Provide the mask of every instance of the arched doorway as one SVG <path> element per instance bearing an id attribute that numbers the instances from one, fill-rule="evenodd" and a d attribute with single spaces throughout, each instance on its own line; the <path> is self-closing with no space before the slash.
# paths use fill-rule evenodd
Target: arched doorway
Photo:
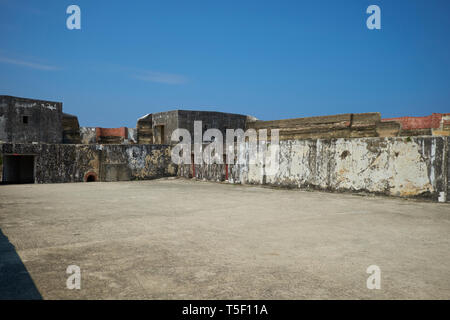
<path id="1" fill-rule="evenodd" d="M 97 180 L 97 176 L 95 172 L 87 172 L 84 178 L 85 183 L 86 182 L 96 182 Z"/>

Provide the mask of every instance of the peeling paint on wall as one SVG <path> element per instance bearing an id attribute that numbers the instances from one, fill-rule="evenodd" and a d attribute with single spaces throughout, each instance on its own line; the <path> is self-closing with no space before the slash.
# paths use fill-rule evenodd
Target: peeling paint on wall
<path id="1" fill-rule="evenodd" d="M 96 142 L 96 128 L 94 127 L 80 127 L 80 131 L 81 141 L 83 144 L 95 144 Z"/>
<path id="2" fill-rule="evenodd" d="M 302 140 L 291 140 L 281 141 L 278 155 L 279 161 L 279 168 L 275 175 L 268 175 L 265 171 L 265 166 L 262 162 L 252 165 L 248 164 L 249 154 L 245 155 L 244 164 L 229 165 L 229 182 L 233 183 L 254 184 L 266 184 L 276 186 L 307 188 L 335 191 L 367 192 L 394 196 L 411 197 L 427 197 L 437 200 L 441 191 L 447 193 L 446 163 L 447 158 L 445 146 L 448 142 L 446 137 L 422 137 L 404 138 L 397 137 L 393 138 L 357 138 Z M 214 181 L 218 179 L 218 172 L 224 172 L 226 166 L 222 165 L 214 170 L 206 165 L 196 165 L 196 177 Z M 191 173 L 187 164 L 179 167 L 179 176 L 189 177 Z"/>

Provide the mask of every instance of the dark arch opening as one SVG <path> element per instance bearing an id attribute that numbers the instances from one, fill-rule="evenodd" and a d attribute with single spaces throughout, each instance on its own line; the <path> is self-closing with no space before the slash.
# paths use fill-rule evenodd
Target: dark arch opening
<path id="1" fill-rule="evenodd" d="M 96 180 L 95 176 L 91 174 L 92 175 L 88 175 L 86 179 L 86 182 L 95 182 Z"/>

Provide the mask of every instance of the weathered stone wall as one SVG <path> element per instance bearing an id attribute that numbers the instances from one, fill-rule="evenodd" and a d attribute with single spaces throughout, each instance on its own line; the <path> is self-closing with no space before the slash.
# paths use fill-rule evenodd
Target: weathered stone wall
<path id="1" fill-rule="evenodd" d="M 127 143 L 132 144 L 136 144 L 137 142 L 137 129 L 135 128 L 127 128 L 128 134 L 127 141 L 128 139 Z"/>
<path id="2" fill-rule="evenodd" d="M 128 143 L 128 128 L 126 127 L 114 128 L 104 128 L 96 127 L 96 140 L 98 144 L 124 144 Z"/>
<path id="3" fill-rule="evenodd" d="M 7 96 L 0 96 L 0 142 L 27 143 L 37 142 L 46 143 L 61 143 L 63 139 L 62 118 L 62 103 L 58 102 L 47 101 Z"/>
<path id="4" fill-rule="evenodd" d="M 446 168 L 447 172 L 447 191 L 446 198 L 447 202 L 450 202 L 450 138 L 447 138 L 447 164 Z"/>
<path id="5" fill-rule="evenodd" d="M 300 118 L 266 121 L 256 121 L 248 122 L 247 128 L 258 130 L 264 129 L 268 130 L 273 129 L 279 129 L 279 136 L 280 140 L 310 139 L 352 138 L 369 137 L 394 137 L 399 135 L 400 129 L 400 124 L 396 122 L 381 122 L 381 117 L 380 113 L 364 113 L 362 114 L 346 114 Z"/>
<path id="6" fill-rule="evenodd" d="M 80 144 L 81 142 L 80 129 L 78 119 L 76 116 L 64 113 L 63 114 L 62 120 L 63 134 L 63 143 L 68 144 Z"/>
<path id="7" fill-rule="evenodd" d="M 274 175 L 267 174 L 268 169 L 261 161 L 253 165 L 248 165 L 249 153 L 245 154 L 242 164 L 228 165 L 228 180 L 233 183 L 254 184 L 266 184 L 274 186 L 308 188 L 335 191 L 367 192 L 394 196 L 411 197 L 423 197 L 437 200 L 440 192 L 447 192 L 447 164 L 449 155 L 446 146 L 448 142 L 446 137 L 422 137 L 398 138 L 369 138 L 298 140 L 288 140 L 280 142 L 279 151 L 276 155 L 279 160 L 279 168 Z M 195 165 L 195 177 L 215 181 L 224 181 L 226 165 Z M 178 175 L 185 177 L 191 177 L 193 173 L 192 165 L 181 165 L 179 169 Z"/>
<path id="8" fill-rule="evenodd" d="M 103 181 L 117 181 L 140 180 L 145 180 L 168 176 L 175 176 L 178 168 L 172 164 L 170 151 L 170 147 L 163 145 L 109 145 L 102 147 L 100 155 L 101 161 L 100 179 Z"/>
<path id="9" fill-rule="evenodd" d="M 153 139 L 153 143 L 164 144 L 170 144 L 171 140 L 171 135 L 174 130 L 178 128 L 178 110 L 171 111 L 156 113 L 152 114 Z M 161 134 L 160 128 L 163 127 L 163 131 Z"/>
<path id="10" fill-rule="evenodd" d="M 226 129 L 236 129 L 240 128 L 245 130 L 246 122 L 248 117 L 243 115 L 218 112 L 181 110 L 172 111 L 149 114 L 139 119 L 137 123 L 138 139 L 139 144 L 153 143 L 172 144 L 171 137 L 173 131 L 178 128 L 186 129 L 190 132 L 192 140 L 194 137 L 194 121 L 202 121 L 202 133 L 211 128 L 219 129 L 225 138 Z"/>
<path id="11" fill-rule="evenodd" d="M 246 124 L 247 116 L 243 115 L 226 113 L 218 112 L 200 111 L 196 111 L 178 110 L 178 127 L 180 128 L 187 129 L 190 133 L 193 142 L 194 136 L 194 121 L 202 121 L 202 135 L 208 129 L 216 129 L 221 130 L 224 140 L 226 136 L 226 129 L 241 129 L 245 130 Z"/>
<path id="12" fill-rule="evenodd" d="M 153 142 L 153 129 L 152 114 L 148 114 L 138 119 L 136 126 L 137 134 L 137 143 L 140 144 L 152 144 Z"/>
<path id="13" fill-rule="evenodd" d="M 431 115 L 423 117 L 403 117 L 384 119 L 381 121 L 393 121 L 401 124 L 401 136 L 412 136 L 425 135 L 446 136 L 450 136 L 450 113 L 432 113 Z"/>
<path id="14" fill-rule="evenodd" d="M 96 138 L 97 140 L 96 132 L 96 128 L 94 127 L 80 127 L 80 131 L 81 141 L 82 144 L 95 144 L 97 143 Z"/>
<path id="15" fill-rule="evenodd" d="M 78 143 L 85 144 L 137 144 L 137 133 L 136 128 L 127 128 L 125 127 L 108 129 L 110 128 L 90 127 L 79 127 L 80 142 Z"/>
<path id="16" fill-rule="evenodd" d="M 7 144 L 0 145 L 0 153 L 4 155 L 35 155 L 35 183 L 44 183 L 84 182 L 89 175 L 93 175 L 99 181 L 144 180 L 176 175 L 177 167 L 172 164 L 170 154 L 170 147 L 165 145 L 91 145 L 47 144 Z"/>

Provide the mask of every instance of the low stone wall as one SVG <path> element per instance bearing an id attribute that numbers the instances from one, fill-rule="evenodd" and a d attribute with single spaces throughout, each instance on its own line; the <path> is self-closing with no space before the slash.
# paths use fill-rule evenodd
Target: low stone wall
<path id="1" fill-rule="evenodd" d="M 82 144 L 95 144 L 97 143 L 96 138 L 97 140 L 96 133 L 96 128 L 94 127 L 80 127 L 80 131 L 81 141 Z"/>
<path id="2" fill-rule="evenodd" d="M 446 197 L 448 202 L 450 202 L 450 137 L 448 137 L 447 140 L 447 164 L 446 168 L 447 172 L 447 192 Z"/>
<path id="3" fill-rule="evenodd" d="M 136 128 L 129 128 L 125 127 L 117 128 L 111 128 L 89 127 L 79 127 L 80 142 L 78 143 L 85 144 L 137 144 L 137 132 Z M 144 144 L 151 144 L 150 142 Z"/>
<path id="4" fill-rule="evenodd" d="M 246 154 L 242 164 L 230 165 L 221 164 L 207 165 L 195 165 L 195 178 L 215 181 L 221 181 L 225 180 L 227 169 L 229 182 L 247 184 L 264 184 L 276 186 L 317 189 L 335 191 L 368 192 L 393 196 L 430 198 L 437 201 L 443 191 L 446 196 L 448 184 L 448 137 L 396 137 L 394 138 L 357 138 L 302 140 L 292 140 L 280 141 L 278 156 L 279 160 L 279 168 L 274 175 L 266 174 L 265 164 L 261 163 L 248 165 L 249 154 Z M 181 165 L 178 172 L 179 176 L 192 177 L 194 171 L 192 165 Z"/>
<path id="5" fill-rule="evenodd" d="M 45 143 L 60 143 L 63 141 L 62 114 L 62 102 L 57 102 L 32 99 L 10 96 L 0 95 L 0 141 L 12 143 L 30 142 Z"/>
<path id="6" fill-rule="evenodd" d="M 82 182 L 91 177 L 96 181 L 144 180 L 176 175 L 177 167 L 171 163 L 170 147 L 165 145 L 74 145 L 52 144 L 1 144 L 0 153 L 4 155 L 35 155 L 35 167 L 34 171 L 36 183 L 51 183 Z"/>
<path id="7" fill-rule="evenodd" d="M 171 147 L 166 145 L 75 145 L 53 144 L 0 144 L 0 169 L 5 156 L 35 155 L 34 176 L 37 183 L 81 182 L 91 179 L 98 181 L 144 180 L 170 176 L 194 177 L 214 181 L 223 181 L 227 179 L 230 183 L 261 184 L 294 188 L 309 188 L 333 191 L 367 192 L 402 197 L 423 197 L 435 200 L 446 198 L 450 187 L 450 137 L 398 137 L 394 138 L 369 138 L 294 140 L 281 141 L 276 155 L 280 167 L 271 175 L 264 159 L 254 164 L 248 164 L 249 154 L 243 154 L 240 164 L 230 165 L 221 164 L 207 165 L 183 165 L 177 166 L 171 162 Z"/>

